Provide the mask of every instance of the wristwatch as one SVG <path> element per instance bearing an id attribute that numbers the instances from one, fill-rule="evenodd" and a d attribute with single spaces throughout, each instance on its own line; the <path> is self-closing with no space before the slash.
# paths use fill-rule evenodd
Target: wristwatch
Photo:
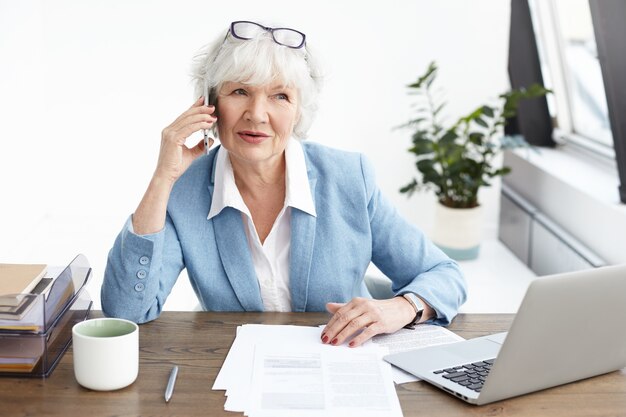
<path id="1" fill-rule="evenodd" d="M 416 315 L 412 322 L 410 323 L 411 325 L 416 324 L 419 322 L 423 314 L 425 306 L 423 302 L 418 298 L 416 294 L 409 292 L 401 295 L 414 307 Z"/>

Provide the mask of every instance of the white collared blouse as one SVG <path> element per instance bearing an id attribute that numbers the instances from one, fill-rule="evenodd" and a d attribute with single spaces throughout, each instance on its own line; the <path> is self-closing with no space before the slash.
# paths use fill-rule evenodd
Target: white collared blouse
<path id="1" fill-rule="evenodd" d="M 299 142 L 294 139 L 289 139 L 285 150 L 286 170 L 286 191 L 284 204 L 275 221 L 270 232 L 262 244 L 258 235 L 250 211 L 246 205 L 236 185 L 233 171 L 228 152 L 224 147 L 220 147 L 216 158 L 215 177 L 215 187 L 208 219 L 217 215 L 226 207 L 233 207 L 241 212 L 253 264 L 257 277 L 265 311 L 292 312 L 289 277 L 291 230 L 291 209 L 296 208 L 316 217 L 315 208 L 311 194 L 303 150 Z"/>

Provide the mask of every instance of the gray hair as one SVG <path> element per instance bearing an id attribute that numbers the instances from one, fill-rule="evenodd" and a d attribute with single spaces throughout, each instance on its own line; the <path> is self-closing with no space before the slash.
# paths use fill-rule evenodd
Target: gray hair
<path id="1" fill-rule="evenodd" d="M 298 139 L 305 139 L 318 107 L 318 99 L 323 80 L 319 64 L 313 57 L 309 46 L 295 49 L 280 45 L 274 42 L 269 32 L 264 32 L 251 40 L 240 40 L 228 35 L 219 37 L 216 41 L 204 46 L 194 58 L 192 69 L 195 97 L 199 97 L 209 91 L 214 96 L 225 82 L 238 82 L 251 85 L 260 85 L 279 81 L 297 90 L 299 95 L 299 117 L 295 124 L 293 134 Z M 212 132 L 217 135 L 216 125 Z"/>

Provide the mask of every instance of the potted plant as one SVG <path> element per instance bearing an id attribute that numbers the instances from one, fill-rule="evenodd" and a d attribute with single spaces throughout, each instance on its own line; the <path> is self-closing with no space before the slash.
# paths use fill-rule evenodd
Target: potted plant
<path id="1" fill-rule="evenodd" d="M 482 105 L 467 115 L 459 118 L 453 125 L 444 126 L 441 114 L 446 104 L 432 92 L 437 73 L 437 66 L 433 61 L 424 74 L 407 87 L 418 96 L 417 117 L 402 126 L 414 129 L 412 140 L 413 145 L 409 150 L 416 158 L 416 167 L 421 175 L 399 190 L 410 195 L 417 190 L 433 189 L 438 200 L 433 238 L 434 242 L 451 257 L 458 260 L 477 258 L 481 237 L 481 207 L 477 197 L 480 187 L 489 186 L 493 178 L 510 173 L 510 167 L 497 167 L 495 157 L 505 150 L 529 145 L 520 135 L 506 137 L 502 130 L 508 120 L 516 114 L 518 102 L 523 99 L 540 97 L 550 92 L 542 86 L 535 84 L 525 89 L 517 89 L 501 94 L 497 105 Z"/>

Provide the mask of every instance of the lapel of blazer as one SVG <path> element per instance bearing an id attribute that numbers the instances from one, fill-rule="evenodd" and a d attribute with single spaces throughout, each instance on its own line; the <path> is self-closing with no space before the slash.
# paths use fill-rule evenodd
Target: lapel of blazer
<path id="1" fill-rule="evenodd" d="M 212 218 L 215 233 L 216 243 L 220 259 L 229 281 L 239 301 L 245 311 L 264 311 L 258 283 L 248 248 L 248 244 L 240 211 L 230 207 L 225 207 L 218 215 Z M 214 185 L 215 163 L 213 163 L 210 182 L 208 188 L 212 199 Z"/>
<path id="2" fill-rule="evenodd" d="M 309 275 L 313 252 L 316 226 L 316 217 L 297 209 L 292 209 L 291 214 L 291 238 L 289 274 L 290 278 L 290 289 L 292 300 L 292 309 L 296 312 L 302 312 L 306 311 L 308 293 Z M 309 183 L 314 204 L 315 202 L 315 191 L 317 178 L 311 176 L 311 172 L 309 170 Z"/>

